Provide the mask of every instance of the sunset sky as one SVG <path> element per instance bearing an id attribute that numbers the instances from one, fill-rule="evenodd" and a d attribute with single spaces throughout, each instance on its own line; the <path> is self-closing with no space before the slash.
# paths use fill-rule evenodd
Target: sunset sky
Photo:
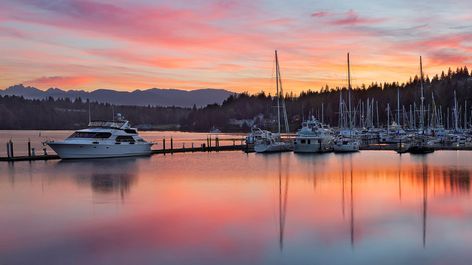
<path id="1" fill-rule="evenodd" d="M 0 0 L 0 89 L 20 83 L 45 89 L 51 87 L 91 90 L 101 88 L 124 90 L 146 89 L 150 87 L 191 89 L 208 88 L 222 88 L 238 92 L 247 91 L 251 93 L 260 91 L 273 92 L 273 51 L 278 50 L 285 90 L 296 92 L 309 89 L 315 90 L 325 85 L 337 86 L 346 85 L 346 53 L 351 52 L 352 73 L 354 86 L 375 81 L 405 81 L 419 72 L 419 56 L 423 55 L 426 74 L 433 75 L 450 67 L 469 66 L 472 60 L 472 0 L 441 1 L 379 0 L 351 1 L 266 1 L 252 0 L 200 1 L 108 0 L 104 1 L 86 0 Z"/>

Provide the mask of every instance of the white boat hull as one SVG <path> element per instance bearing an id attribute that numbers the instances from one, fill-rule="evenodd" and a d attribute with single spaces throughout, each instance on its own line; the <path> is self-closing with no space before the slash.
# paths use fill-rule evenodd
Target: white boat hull
<path id="1" fill-rule="evenodd" d="M 332 142 L 331 140 L 312 138 L 297 138 L 296 140 L 295 138 L 294 151 L 296 153 L 321 153 L 328 152 L 332 151 Z"/>
<path id="2" fill-rule="evenodd" d="M 58 155 L 62 159 L 72 159 L 95 158 L 109 158 L 116 157 L 139 156 L 145 156 L 151 154 L 151 143 L 147 143 L 131 144 L 127 143 L 115 144 L 111 143 L 91 144 L 70 143 L 64 142 L 51 142 L 47 143 Z"/>
<path id="3" fill-rule="evenodd" d="M 261 153 L 280 152 L 290 151 L 292 150 L 292 146 L 288 143 L 284 142 L 274 142 L 276 143 L 266 144 L 255 144 L 254 149 L 256 153 Z"/>

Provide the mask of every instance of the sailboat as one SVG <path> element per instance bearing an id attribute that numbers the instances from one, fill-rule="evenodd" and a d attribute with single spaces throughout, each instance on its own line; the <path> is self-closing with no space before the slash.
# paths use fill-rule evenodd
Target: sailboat
<path id="1" fill-rule="evenodd" d="M 348 136 L 346 136 L 346 130 L 342 129 L 339 137 L 335 141 L 333 147 L 333 152 L 358 152 L 360 147 L 360 141 L 355 138 L 355 134 L 353 128 L 352 116 L 351 105 L 351 91 L 350 70 L 350 66 L 349 53 L 347 54 L 348 74 L 348 121 L 349 125 Z"/>
<path id="2" fill-rule="evenodd" d="M 281 136 L 281 111 L 284 119 L 284 126 L 287 134 L 289 132 L 288 120 L 283 95 L 282 83 L 280 72 L 280 68 L 278 58 L 277 49 L 275 52 L 276 76 L 276 85 L 277 107 L 278 129 L 278 133 L 273 133 L 269 131 L 263 131 L 262 135 L 255 141 L 254 149 L 256 153 L 283 152 L 292 150 L 292 145 L 288 142 L 282 141 Z"/>
<path id="3" fill-rule="evenodd" d="M 434 152 L 434 148 L 431 142 L 432 141 L 428 141 L 428 137 L 425 133 L 424 114 L 425 110 L 424 105 L 424 96 L 423 79 L 422 58 L 420 55 L 420 86 L 421 92 L 420 103 L 420 129 L 413 138 L 410 143 L 406 143 L 406 147 L 400 144 L 400 148 L 397 151 L 399 154 L 408 152 L 412 154 L 425 154 Z"/>

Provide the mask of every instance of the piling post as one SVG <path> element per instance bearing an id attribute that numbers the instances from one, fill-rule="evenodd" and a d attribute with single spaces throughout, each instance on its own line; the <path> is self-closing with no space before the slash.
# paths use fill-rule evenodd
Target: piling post
<path id="1" fill-rule="evenodd" d="M 185 149 L 185 143 L 182 143 L 182 148 Z"/>
<path id="2" fill-rule="evenodd" d="M 29 137 L 28 142 L 28 156 L 31 157 L 31 142 Z"/>
<path id="3" fill-rule="evenodd" d="M 45 148 L 43 148 L 44 155 L 47 156 L 48 154 L 47 153 L 47 149 Z"/>
<path id="4" fill-rule="evenodd" d="M 194 144 L 192 141 L 191 146 L 191 151 L 193 154 L 194 150 Z"/>
<path id="5" fill-rule="evenodd" d="M 10 155 L 12 159 L 14 156 L 14 146 L 12 140 L 9 141 L 10 147 Z"/>
<path id="6" fill-rule="evenodd" d="M 210 135 L 209 139 L 209 143 L 208 147 L 211 148 L 212 144 L 212 140 Z"/>
<path id="7" fill-rule="evenodd" d="M 173 139 L 171 136 L 171 154 L 173 154 Z"/>
<path id="8" fill-rule="evenodd" d="M 32 148 L 31 151 L 31 156 L 34 157 L 35 155 L 35 148 Z"/>
<path id="9" fill-rule="evenodd" d="M 8 159 L 9 158 L 11 157 L 10 152 L 10 146 L 8 141 L 6 144 L 6 150 Z"/>
<path id="10" fill-rule="evenodd" d="M 166 141 L 164 137 L 162 141 L 163 141 L 163 150 L 162 148 L 163 152 L 164 156 L 166 152 L 165 153 L 166 147 L 165 143 L 166 145 Z"/>

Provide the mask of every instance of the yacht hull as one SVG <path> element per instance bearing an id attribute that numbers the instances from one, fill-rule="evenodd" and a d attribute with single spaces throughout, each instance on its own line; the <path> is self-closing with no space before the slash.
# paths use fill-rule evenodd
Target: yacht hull
<path id="1" fill-rule="evenodd" d="M 127 157 L 130 156 L 145 156 L 151 154 L 151 148 L 152 144 L 150 143 L 130 144 L 126 143 L 118 144 L 81 144 L 77 143 L 55 142 L 47 143 L 58 155 L 62 159 L 74 159 L 97 158 Z"/>
<path id="2" fill-rule="evenodd" d="M 258 153 L 266 153 L 281 152 L 292 151 L 292 147 L 289 143 L 281 142 L 275 142 L 277 143 L 265 144 L 256 144 L 254 147 L 255 152 Z"/>
<path id="3" fill-rule="evenodd" d="M 328 152 L 332 151 L 332 147 L 333 143 L 331 140 L 327 139 L 313 138 L 297 137 L 295 140 L 294 148 L 294 152 L 297 153 L 321 153 Z"/>

